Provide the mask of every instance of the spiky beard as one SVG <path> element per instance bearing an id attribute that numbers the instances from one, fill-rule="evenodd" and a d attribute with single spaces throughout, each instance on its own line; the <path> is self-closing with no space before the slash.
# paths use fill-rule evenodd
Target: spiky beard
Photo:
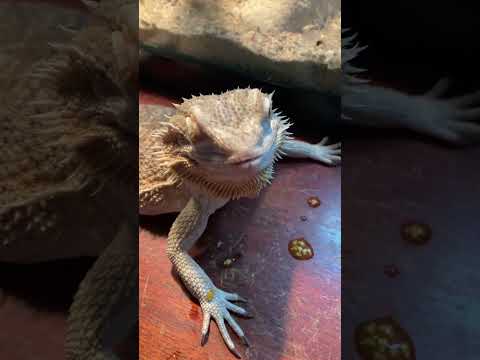
<path id="1" fill-rule="evenodd" d="M 227 181 L 220 181 L 209 175 L 200 171 L 192 162 L 185 159 L 172 163 L 170 175 L 171 179 L 179 184 L 184 184 L 192 188 L 197 189 L 213 197 L 217 197 L 225 199 L 236 199 L 244 197 L 248 197 L 252 198 L 258 196 L 261 190 L 267 186 L 272 182 L 274 175 L 274 164 L 285 154 L 282 150 L 282 145 L 292 137 L 288 130 L 291 125 L 285 117 L 281 116 L 278 112 L 274 111 L 272 115 L 278 117 L 280 122 L 278 131 L 273 146 L 274 153 L 272 163 L 255 175 L 241 182 Z"/>

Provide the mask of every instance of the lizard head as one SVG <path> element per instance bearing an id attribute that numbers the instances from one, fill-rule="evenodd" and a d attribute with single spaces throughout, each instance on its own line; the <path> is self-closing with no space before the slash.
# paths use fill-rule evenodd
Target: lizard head
<path id="1" fill-rule="evenodd" d="M 178 112 L 168 120 L 164 136 L 164 144 L 171 147 L 188 165 L 187 175 L 191 178 L 214 184 L 223 184 L 227 187 L 255 182 L 269 181 L 272 174 L 272 166 L 276 159 L 281 155 L 280 146 L 287 136 L 288 122 L 272 108 L 272 94 L 267 94 L 258 89 L 247 88 L 228 91 L 219 95 L 212 95 L 193 97 L 176 106 Z"/>

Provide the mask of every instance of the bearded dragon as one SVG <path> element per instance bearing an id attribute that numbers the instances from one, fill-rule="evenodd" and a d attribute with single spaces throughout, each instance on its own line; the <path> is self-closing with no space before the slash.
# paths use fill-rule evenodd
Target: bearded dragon
<path id="1" fill-rule="evenodd" d="M 294 139 L 288 130 L 291 124 L 272 104 L 273 93 L 267 94 L 255 88 L 228 90 L 222 94 L 194 96 L 167 112 L 158 106 L 149 109 L 145 106 L 140 107 L 140 135 L 139 211 L 141 215 L 156 215 L 174 212 L 180 212 L 168 233 L 167 255 L 188 290 L 199 302 L 203 312 L 203 323 L 201 333 L 201 346 L 207 342 L 211 317 L 215 320 L 226 345 L 236 357 L 241 358 L 226 328 L 225 320 L 247 346 L 248 341 L 244 333 L 231 314 L 247 315 L 246 311 L 233 303 L 245 300 L 237 294 L 225 292 L 214 285 L 208 276 L 188 253 L 190 249 L 206 229 L 209 217 L 231 200 L 246 197 L 254 197 L 273 180 L 275 163 L 282 157 L 308 158 L 332 166 L 340 161 L 340 143 L 327 145 L 328 138 L 324 138 L 320 143 L 311 144 Z"/>
<path id="2" fill-rule="evenodd" d="M 116 360 L 112 349 L 128 332 L 137 320 L 138 256 L 137 231 L 137 216 L 131 212 L 131 204 L 137 201 L 137 155 L 138 151 L 137 94 L 138 49 L 137 45 L 136 2 L 130 1 L 87 2 L 92 15 L 90 24 L 78 30 L 66 29 L 71 41 L 51 44 L 51 50 L 38 59 L 21 75 L 18 70 L 2 73 L 11 86 L 2 106 L 0 140 L 0 262 L 31 263 L 71 257 L 94 256 L 98 258 L 81 283 L 70 309 L 67 325 L 65 351 L 67 360 Z M 42 4 L 32 12 L 41 19 L 57 13 L 61 19 L 62 11 L 53 6 Z M 20 4 L 11 3 L 9 8 L 14 19 L 17 13 L 25 13 Z M 25 37 L 33 30 L 27 27 Z M 129 19 L 130 14 L 134 14 L 134 20 Z"/>

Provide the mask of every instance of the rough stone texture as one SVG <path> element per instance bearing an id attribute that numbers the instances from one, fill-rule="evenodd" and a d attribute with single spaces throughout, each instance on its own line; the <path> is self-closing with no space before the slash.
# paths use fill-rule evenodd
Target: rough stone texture
<path id="1" fill-rule="evenodd" d="M 153 51 L 164 56 L 197 61 L 218 65 L 246 74 L 256 79 L 288 87 L 301 87 L 313 90 L 336 92 L 340 82 L 341 70 L 341 41 L 340 0 L 334 0 L 223 0 L 219 1 L 207 0 L 140 0 L 139 36 L 143 45 Z"/>

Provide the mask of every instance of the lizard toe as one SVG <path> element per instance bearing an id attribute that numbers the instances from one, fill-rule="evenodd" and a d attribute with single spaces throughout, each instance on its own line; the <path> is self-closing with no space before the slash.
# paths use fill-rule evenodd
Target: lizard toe
<path id="1" fill-rule="evenodd" d="M 233 313 L 245 317 L 250 317 L 246 310 L 232 303 L 232 301 L 247 301 L 237 294 L 225 292 L 216 288 L 213 297 L 205 299 L 200 301 L 203 312 L 203 319 L 201 345 L 203 346 L 207 343 L 209 334 L 209 327 L 211 319 L 214 319 L 219 329 L 221 335 L 227 347 L 237 358 L 241 358 L 240 354 L 236 348 L 234 343 L 227 329 L 226 322 L 233 331 L 242 341 L 244 345 L 249 346 L 250 344 L 238 322 L 232 317 L 231 313 Z"/>

